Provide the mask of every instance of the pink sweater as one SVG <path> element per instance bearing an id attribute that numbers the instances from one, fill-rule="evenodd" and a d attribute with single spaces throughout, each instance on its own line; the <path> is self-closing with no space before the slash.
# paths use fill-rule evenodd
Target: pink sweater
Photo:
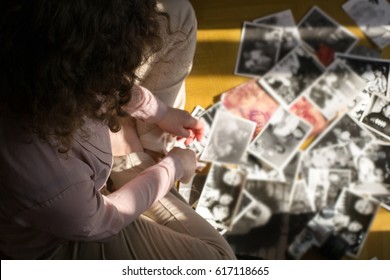
<path id="1" fill-rule="evenodd" d="M 33 136 L 24 142 L 21 132 L 7 126 L 5 121 L 0 122 L 0 250 L 11 257 L 29 259 L 37 258 L 48 250 L 68 240 L 81 241 L 104 240 L 116 234 L 135 219 L 152 204 L 166 194 L 177 179 L 182 176 L 183 170 L 179 159 L 168 155 L 159 163 L 147 169 L 133 180 L 124 185 L 121 189 L 107 196 L 103 196 L 99 191 L 106 183 L 112 166 L 112 155 L 108 127 L 88 119 L 86 126 L 92 133 L 86 142 L 77 132 L 73 146 L 66 156 L 58 153 L 55 148 Z M 166 105 L 159 101 L 146 89 L 140 87 L 135 90 L 131 103 L 124 108 L 133 116 L 152 123 L 161 120 L 167 111 Z"/>

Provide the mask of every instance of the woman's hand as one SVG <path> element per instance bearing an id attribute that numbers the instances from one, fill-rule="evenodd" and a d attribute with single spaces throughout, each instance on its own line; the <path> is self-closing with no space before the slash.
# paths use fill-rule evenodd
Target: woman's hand
<path id="1" fill-rule="evenodd" d="M 170 151 L 169 151 L 168 155 L 172 155 L 179 158 L 181 162 L 181 164 L 183 168 L 183 175 L 179 181 L 183 183 L 188 183 L 194 174 L 197 167 L 197 161 L 195 153 L 192 150 L 188 149 L 183 149 L 176 147 L 175 147 Z"/>
<path id="2" fill-rule="evenodd" d="M 196 138 L 199 142 L 202 138 L 204 133 L 204 128 L 203 123 L 199 120 L 193 117 L 186 111 L 175 108 L 169 107 L 167 112 L 165 116 L 161 121 L 157 122 L 157 124 L 160 128 L 166 132 L 170 133 L 181 138 L 186 138 L 184 143 L 186 146 L 192 143 L 192 141 Z"/>

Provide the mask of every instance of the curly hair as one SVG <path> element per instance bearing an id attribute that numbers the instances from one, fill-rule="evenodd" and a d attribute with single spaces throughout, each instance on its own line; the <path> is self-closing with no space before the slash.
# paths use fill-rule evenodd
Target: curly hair
<path id="1" fill-rule="evenodd" d="M 0 74 L 0 117 L 4 119 L 8 118 L 24 129 L 29 133 L 33 133 L 57 147 L 59 152 L 66 152 L 71 148 L 75 131 L 83 127 L 85 117 L 100 121 L 108 126 L 114 132 L 120 130 L 119 118 L 127 115 L 120 107 L 131 100 L 131 89 L 138 78 L 134 72 L 149 56 L 155 53 L 162 47 L 158 17 L 167 15 L 158 11 L 156 0 L 4 0 L 0 8 L 0 55 L 1 59 Z"/>

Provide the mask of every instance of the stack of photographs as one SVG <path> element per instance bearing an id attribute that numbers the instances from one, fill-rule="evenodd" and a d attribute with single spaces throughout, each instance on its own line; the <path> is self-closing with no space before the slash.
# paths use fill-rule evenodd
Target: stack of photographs
<path id="1" fill-rule="evenodd" d="M 205 127 L 205 136 L 200 142 L 195 141 L 188 147 L 195 151 L 200 161 L 207 167 L 189 183 L 179 185 L 179 191 L 198 213 L 213 225 L 226 239 L 238 256 L 242 258 L 283 259 L 289 258 L 300 259 L 313 247 L 318 247 L 327 258 L 358 257 L 362 249 L 371 225 L 380 206 L 390 210 L 390 61 L 379 58 L 379 51 L 359 45 L 357 37 L 315 5 L 297 25 L 290 10 L 280 12 L 244 23 L 235 74 L 252 78 L 247 81 L 222 93 L 218 102 L 206 109 L 196 106 L 192 115 L 200 119 Z"/>

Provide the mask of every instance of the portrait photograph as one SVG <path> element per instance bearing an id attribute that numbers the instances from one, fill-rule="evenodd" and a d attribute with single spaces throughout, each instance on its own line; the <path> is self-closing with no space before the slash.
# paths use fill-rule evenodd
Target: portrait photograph
<path id="1" fill-rule="evenodd" d="M 201 155 L 200 160 L 208 162 L 217 162 L 231 164 L 239 164 L 251 140 L 256 127 L 256 123 L 237 116 L 227 111 L 220 110 L 216 113 L 207 141 L 207 143 Z"/>
<path id="2" fill-rule="evenodd" d="M 259 135 L 253 140 L 249 146 L 248 151 L 255 156 L 269 164 L 271 166 L 278 170 L 282 169 L 288 164 L 289 160 L 293 157 L 310 133 L 312 128 L 310 124 L 291 113 L 281 108 L 279 108 L 274 114 L 267 125 Z"/>
<path id="3" fill-rule="evenodd" d="M 281 59 L 285 56 L 293 49 L 300 44 L 300 35 L 297 27 L 295 21 L 294 17 L 291 10 L 286 10 L 279 12 L 260 18 L 254 20 L 253 22 L 256 23 L 278 27 L 283 30 L 282 39 L 279 55 L 277 60 Z"/>
<path id="4" fill-rule="evenodd" d="M 262 76 L 272 68 L 276 62 L 278 57 L 283 34 L 283 30 L 280 28 L 249 22 L 244 22 L 241 35 L 241 39 L 234 74 L 250 77 L 257 77 Z"/>
<path id="5" fill-rule="evenodd" d="M 221 165 L 217 164 L 212 164 L 197 204 L 196 211 L 211 224 L 216 228 L 225 229 L 229 229 L 231 225 L 241 197 L 243 187 L 244 187 L 246 179 L 245 174 L 239 170 Z"/>

